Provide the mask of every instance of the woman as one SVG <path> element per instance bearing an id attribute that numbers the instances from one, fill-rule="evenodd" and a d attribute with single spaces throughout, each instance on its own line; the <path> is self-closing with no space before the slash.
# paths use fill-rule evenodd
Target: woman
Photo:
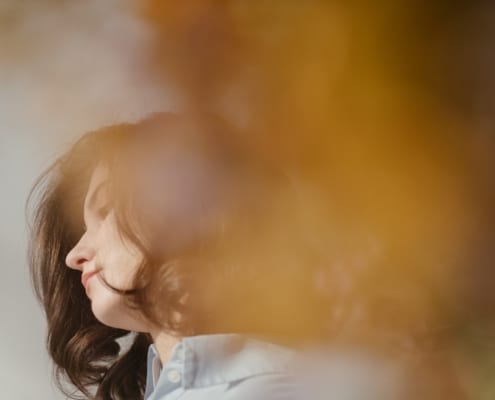
<path id="1" fill-rule="evenodd" d="M 184 118 L 168 114 L 157 114 L 137 123 L 110 126 L 85 135 L 43 175 L 32 198 L 36 202 L 32 230 L 30 257 L 33 282 L 48 319 L 47 347 L 54 362 L 58 386 L 72 399 L 80 391 L 89 399 L 174 399 L 180 396 L 189 399 L 241 399 L 281 397 L 291 393 L 286 366 L 293 353 L 280 343 L 290 343 L 319 331 L 309 275 L 305 269 L 311 256 L 300 248 L 302 231 L 296 228 L 293 202 L 287 179 L 261 159 L 221 122 L 211 117 Z M 117 339 L 128 336 L 128 345 Z M 75 389 L 65 386 L 66 377 Z"/>

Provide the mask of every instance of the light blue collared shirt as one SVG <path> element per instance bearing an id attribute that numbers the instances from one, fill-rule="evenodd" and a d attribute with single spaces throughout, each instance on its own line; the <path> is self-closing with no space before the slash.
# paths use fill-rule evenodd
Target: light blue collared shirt
<path id="1" fill-rule="evenodd" d="M 240 400 L 293 399 L 293 383 L 289 377 L 289 366 L 295 352 L 285 347 L 237 334 L 214 334 L 185 337 L 173 347 L 169 361 L 162 367 L 155 345 L 151 344 L 148 350 L 145 400 L 171 400 L 180 398 L 182 400 Z"/>

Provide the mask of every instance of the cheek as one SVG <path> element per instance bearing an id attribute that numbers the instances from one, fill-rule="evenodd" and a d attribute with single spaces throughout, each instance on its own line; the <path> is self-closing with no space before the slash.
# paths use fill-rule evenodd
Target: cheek
<path id="1" fill-rule="evenodd" d="M 100 239 L 100 247 L 97 256 L 97 264 L 102 268 L 102 272 L 105 279 L 111 286 L 122 290 L 131 289 L 135 274 L 142 261 L 142 257 L 136 247 L 121 237 L 116 228 L 113 220 L 109 219 L 102 227 Z"/>
<path id="2" fill-rule="evenodd" d="M 112 287 L 122 290 L 132 289 L 135 275 L 141 261 L 138 258 L 115 246 L 110 248 L 106 254 L 103 254 L 99 260 L 100 265 L 102 268 L 102 272 L 105 279 Z"/>

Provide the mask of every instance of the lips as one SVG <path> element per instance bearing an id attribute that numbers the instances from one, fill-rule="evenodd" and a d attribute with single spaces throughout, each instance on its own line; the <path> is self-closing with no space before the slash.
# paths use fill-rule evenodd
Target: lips
<path id="1" fill-rule="evenodd" d="M 82 274 L 81 279 L 82 285 L 83 285 L 86 290 L 87 288 L 87 283 L 90 278 L 95 275 L 101 270 L 99 269 L 94 269 L 96 270 L 89 271 Z"/>

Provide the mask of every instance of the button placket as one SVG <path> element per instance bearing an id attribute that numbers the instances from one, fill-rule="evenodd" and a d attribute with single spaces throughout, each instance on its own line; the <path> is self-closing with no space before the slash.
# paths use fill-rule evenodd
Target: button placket
<path id="1" fill-rule="evenodd" d="M 171 369 L 171 370 L 167 372 L 167 379 L 172 383 L 177 383 L 181 381 L 181 375 L 179 371 L 175 369 Z"/>

